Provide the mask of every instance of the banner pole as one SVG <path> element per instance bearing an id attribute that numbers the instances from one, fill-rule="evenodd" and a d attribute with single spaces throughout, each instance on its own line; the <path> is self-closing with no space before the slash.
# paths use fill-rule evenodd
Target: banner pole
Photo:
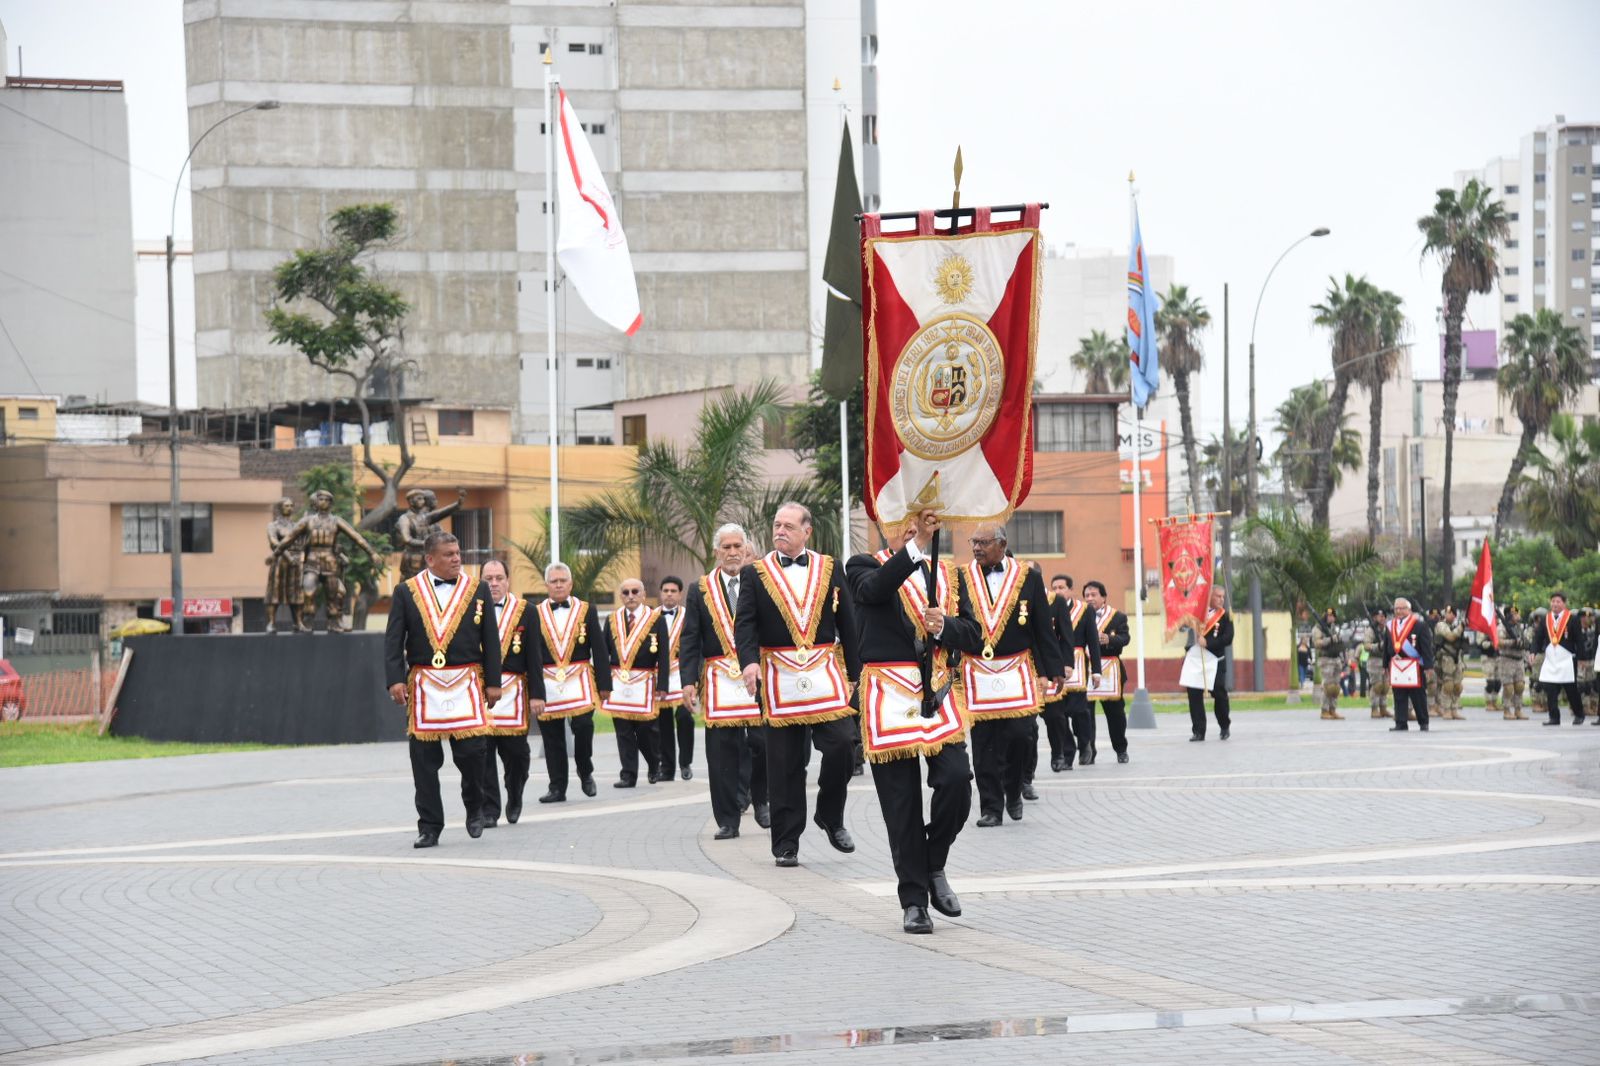
<path id="1" fill-rule="evenodd" d="M 556 366 L 556 307 L 555 290 L 556 272 L 555 223 L 556 201 L 555 174 L 555 140 L 559 117 L 552 108 L 552 87 L 559 82 L 553 70 L 554 40 L 547 45 L 545 56 L 544 98 L 547 137 L 545 162 L 546 230 L 547 392 L 550 505 L 549 541 L 550 562 L 560 562 L 559 472 L 558 377 Z"/>
<path id="2" fill-rule="evenodd" d="M 851 514 L 849 484 L 849 477 L 847 399 L 839 401 L 839 411 L 841 502 L 841 550 L 839 558 L 846 561 L 849 557 L 852 549 Z"/>

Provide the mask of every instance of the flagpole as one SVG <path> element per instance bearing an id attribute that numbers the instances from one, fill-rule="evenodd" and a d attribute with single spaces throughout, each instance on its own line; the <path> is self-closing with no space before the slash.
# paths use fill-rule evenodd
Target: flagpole
<path id="1" fill-rule="evenodd" d="M 841 493 L 841 548 L 839 558 L 843 560 L 850 558 L 852 546 L 851 515 L 849 481 L 848 419 L 847 412 L 848 396 L 839 401 L 840 473 Z M 847 103 L 841 95 L 839 102 L 840 134 L 842 138 L 848 109 Z M 838 94 L 843 86 L 837 77 L 834 82 L 834 91 Z M 833 296 L 824 291 L 824 303 Z"/>
<path id="2" fill-rule="evenodd" d="M 552 88 L 560 81 L 553 69 L 554 40 L 547 44 L 544 59 L 544 110 L 546 118 L 546 231 L 547 389 L 549 472 L 550 485 L 549 562 L 560 562 L 559 473 L 559 447 L 558 378 L 556 363 L 556 247 L 555 219 L 556 207 L 555 166 L 555 139 L 559 119 L 552 107 Z"/>
<path id="3" fill-rule="evenodd" d="M 1156 729 L 1156 721 L 1146 685 L 1145 635 L 1143 606 L 1145 589 L 1142 545 L 1143 533 L 1141 497 L 1142 493 L 1141 456 L 1143 407 L 1134 404 L 1133 460 L 1133 492 L 1135 624 L 1137 683 L 1128 718 L 1128 727 Z M 1136 194 L 1134 187 L 1134 174 L 1131 170 L 1129 175 L 1130 217 L 1130 248 L 1137 232 Z M 1147 256 L 1144 261 L 1144 299 L 1149 300 L 1153 281 Z"/>

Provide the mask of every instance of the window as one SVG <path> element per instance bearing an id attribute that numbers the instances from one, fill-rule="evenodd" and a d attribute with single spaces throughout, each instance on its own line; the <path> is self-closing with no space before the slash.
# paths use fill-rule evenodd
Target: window
<path id="1" fill-rule="evenodd" d="M 606 125 L 603 123 L 592 123 L 589 128 L 589 132 L 595 134 L 606 134 Z"/>
<path id="2" fill-rule="evenodd" d="M 1519 247 L 1519 241 L 1516 239 L 1508 239 L 1505 246 L 1508 249 L 1515 249 Z"/>
<path id="3" fill-rule="evenodd" d="M 1511 195 L 1515 195 L 1519 193 L 1519 185 L 1506 185 L 1504 188 L 1504 194 L 1508 196 Z"/>
<path id="4" fill-rule="evenodd" d="M 1537 270 L 1542 270 L 1546 264 L 1545 258 L 1541 257 L 1536 257 L 1534 260 L 1534 268 Z"/>
<path id="5" fill-rule="evenodd" d="M 550 47 L 549 42 L 540 41 L 538 48 L 539 54 L 542 55 L 548 51 Z"/>
<path id="6" fill-rule="evenodd" d="M 19 407 L 17 413 L 19 421 L 39 421 L 39 409 L 36 407 Z"/>
<path id="7" fill-rule="evenodd" d="M 1058 511 L 1047 511 L 1032 512 L 1025 511 L 1015 513 L 1008 524 L 1009 548 L 1018 555 L 1062 554 L 1063 513 Z"/>
<path id="8" fill-rule="evenodd" d="M 1583 203 L 1587 199 L 1586 194 L 1580 191 L 1571 193 L 1570 200 L 1574 203 Z"/>
<path id="9" fill-rule="evenodd" d="M 1507 217 L 1509 221 L 1518 221 L 1520 216 L 1518 212 L 1509 212 Z"/>
<path id="10" fill-rule="evenodd" d="M 1571 165 L 1571 174 L 1576 175 L 1583 175 L 1587 173 L 1587 168 L 1585 164 L 1579 163 Z"/>
<path id="11" fill-rule="evenodd" d="M 1571 309 L 1571 317 L 1578 319 L 1582 319 L 1586 318 L 1586 309 L 1580 306 Z"/>
<path id="12" fill-rule="evenodd" d="M 1546 181 L 1546 175 L 1542 172 L 1540 172 L 1535 174 L 1535 184 L 1544 184 Z"/>
<path id="13" fill-rule="evenodd" d="M 438 430 L 440 437 L 450 436 L 469 437 L 474 436 L 474 414 L 473 410 L 441 409 L 438 413 Z"/>
<path id="14" fill-rule="evenodd" d="M 1582 220 L 1572 221 L 1569 228 L 1574 232 L 1583 232 L 1586 228 L 1586 223 Z"/>
<path id="15" fill-rule="evenodd" d="M 1596 279 L 1591 282 L 1591 293 L 1595 295 L 1600 295 L 1600 279 Z"/>
<path id="16" fill-rule="evenodd" d="M 579 368 L 594 368 L 594 359 L 591 357 L 578 357 L 576 360 L 576 366 Z"/>
<path id="17" fill-rule="evenodd" d="M 453 532 L 460 542 L 463 563 L 480 565 L 493 558 L 493 533 L 492 510 L 488 508 L 461 509 L 453 517 Z"/>
<path id="18" fill-rule="evenodd" d="M 123 554 L 166 554 L 170 549 L 170 506 L 153 504 L 124 504 L 123 509 Z M 186 553 L 212 553 L 212 506 L 208 504 L 182 504 L 180 512 L 180 534 L 182 551 Z"/>
<path id="19" fill-rule="evenodd" d="M 776 417 L 765 419 L 763 423 L 763 447 L 770 450 L 792 450 L 794 446 L 790 422 L 792 408 L 785 407 L 780 409 Z"/>
<path id="20" fill-rule="evenodd" d="M 1505 296 L 1505 303 L 1518 303 L 1518 295 L 1514 293 L 1507 293 Z"/>
<path id="21" fill-rule="evenodd" d="M 1107 404 L 1042 403 L 1037 405 L 1036 449 L 1040 451 L 1067 452 L 1107 452 L 1116 450 L 1115 421 L 1114 408 Z"/>
<path id="22" fill-rule="evenodd" d="M 1505 267 L 1504 274 L 1507 276 L 1519 276 L 1519 267 L 1514 265 Z"/>
<path id="23" fill-rule="evenodd" d="M 1571 250 L 1570 256 L 1572 261 L 1584 261 L 1588 258 L 1586 249 L 1578 248 Z"/>
<path id="24" fill-rule="evenodd" d="M 588 52 L 588 47 L 585 43 L 573 42 L 568 45 L 569 53 L 583 54 Z"/>
<path id="25" fill-rule="evenodd" d="M 587 46 L 587 54 L 592 55 L 599 55 L 603 54 L 603 45 L 598 43 L 594 43 Z"/>
<path id="26" fill-rule="evenodd" d="M 612 360 L 609 358 L 596 358 L 596 369 L 604 370 L 612 368 Z"/>
<path id="27" fill-rule="evenodd" d="M 646 442 L 646 415 L 627 415 L 622 417 L 622 445 L 629 446 L 643 447 Z"/>

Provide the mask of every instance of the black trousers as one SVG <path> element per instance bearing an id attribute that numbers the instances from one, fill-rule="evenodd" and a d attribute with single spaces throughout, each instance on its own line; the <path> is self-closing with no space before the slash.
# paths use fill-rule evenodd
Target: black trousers
<path id="1" fill-rule="evenodd" d="M 761 727 L 725 726 L 708 727 L 705 731 L 705 748 L 709 786 L 714 818 L 719 826 L 738 827 L 744 810 L 752 802 L 767 803 L 767 772 L 764 740 Z"/>
<path id="2" fill-rule="evenodd" d="M 1119 755 L 1127 751 L 1126 731 L 1127 727 L 1126 706 L 1125 700 L 1119 699 L 1114 701 L 1108 700 L 1100 702 L 1114 751 Z"/>
<path id="3" fill-rule="evenodd" d="M 1567 683 L 1541 683 L 1546 698 L 1549 721 L 1560 723 L 1560 700 L 1562 693 L 1566 694 L 1569 705 L 1572 709 L 1574 722 L 1581 722 L 1584 717 L 1581 689 L 1576 681 Z"/>
<path id="4" fill-rule="evenodd" d="M 776 856 L 788 851 L 796 851 L 806 823 L 806 801 L 805 790 L 810 747 L 814 747 L 821 755 L 815 816 L 825 825 L 835 827 L 842 825 L 848 784 L 852 775 L 855 728 L 850 717 L 808 726 L 764 726 L 766 749 L 767 778 L 770 800 L 772 853 Z"/>
<path id="5" fill-rule="evenodd" d="M 693 763 L 695 743 L 695 720 L 693 712 L 686 706 L 680 704 L 675 707 L 664 707 L 659 712 L 657 720 L 660 757 L 659 772 L 662 780 L 673 780 L 679 766 L 689 766 Z"/>
<path id="6" fill-rule="evenodd" d="M 1095 750 L 1096 724 L 1093 707 L 1084 691 L 1068 693 L 1065 700 L 1070 730 L 1075 741 L 1080 763 Z M 1065 754 L 1070 762 L 1071 756 L 1070 751 Z"/>
<path id="7" fill-rule="evenodd" d="M 1021 803 L 1023 776 L 1030 742 L 1036 748 L 1036 742 L 1031 739 L 1036 725 L 1033 714 L 1025 717 L 986 719 L 974 722 L 971 729 L 972 754 L 981 814 L 1000 814 L 1006 805 Z"/>
<path id="8" fill-rule="evenodd" d="M 1401 731 L 1408 730 L 1406 709 L 1408 705 L 1413 709 L 1419 726 L 1426 727 L 1428 723 L 1428 714 L 1426 688 L 1421 686 L 1414 688 L 1392 688 L 1395 706 L 1395 728 Z"/>
<path id="9" fill-rule="evenodd" d="M 1214 713 L 1219 729 L 1226 730 L 1230 728 L 1230 701 L 1222 670 L 1219 668 L 1211 693 L 1213 697 Z M 1206 719 L 1204 707 L 1204 690 L 1197 688 L 1186 688 L 1193 735 L 1204 737 L 1206 733 Z"/>
<path id="10" fill-rule="evenodd" d="M 555 794 L 565 796 L 569 782 L 568 759 L 565 723 L 570 720 L 573 736 L 573 758 L 580 781 L 593 775 L 592 757 L 594 726 L 592 711 L 566 718 L 540 718 L 539 724 L 550 789 Z"/>
<path id="11" fill-rule="evenodd" d="M 531 762 L 531 751 L 527 734 L 512 736 L 490 736 L 485 738 L 482 817 L 485 822 L 497 820 L 503 812 L 496 755 L 504 765 L 506 798 L 509 805 L 521 806 L 524 789 L 528 779 Z"/>
<path id="12" fill-rule="evenodd" d="M 637 782 L 640 757 L 643 753 L 647 771 L 650 775 L 658 775 L 661 768 L 657 723 L 655 719 L 637 720 L 614 715 L 613 720 L 620 765 L 620 780 L 630 784 Z"/>
<path id="13" fill-rule="evenodd" d="M 1022 779 L 1024 784 L 1031 785 L 1033 781 L 1038 761 L 1039 721 L 1039 715 L 1033 715 L 1031 719 L 1027 747 L 1023 757 L 1023 772 Z"/>
<path id="14" fill-rule="evenodd" d="M 760 725 L 743 728 L 744 744 L 738 753 L 739 769 L 737 800 L 741 813 L 753 804 L 768 805 L 769 797 L 766 750 L 766 734 Z M 807 753 L 809 766 L 809 747 Z"/>
<path id="15" fill-rule="evenodd" d="M 1058 759 L 1064 759 L 1070 765 L 1076 752 L 1076 740 L 1074 734 L 1074 725 L 1069 708 L 1070 695 L 1063 698 L 1045 702 L 1042 715 L 1049 743 L 1052 762 Z"/>
<path id="16" fill-rule="evenodd" d="M 871 763 L 871 770 L 887 830 L 901 907 L 928 906 L 931 874 L 944 871 L 950 848 L 970 814 L 972 772 L 965 743 L 949 744 L 924 760 L 927 766 L 927 783 L 933 792 L 928 818 L 924 820 L 921 765 L 915 757 Z"/>
<path id="17" fill-rule="evenodd" d="M 443 748 L 445 741 L 426 741 L 411 737 L 409 741 L 409 754 L 412 771 L 419 832 L 438 834 L 446 824 L 438 773 L 443 764 Z M 486 738 L 480 736 L 466 739 L 450 739 L 451 758 L 461 775 L 461 794 L 468 824 L 478 820 L 483 803 L 483 786 Z"/>

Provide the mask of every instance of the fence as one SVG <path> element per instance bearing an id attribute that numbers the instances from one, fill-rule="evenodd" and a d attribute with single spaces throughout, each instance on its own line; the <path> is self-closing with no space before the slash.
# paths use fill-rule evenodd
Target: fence
<path id="1" fill-rule="evenodd" d="M 98 719 L 116 678 L 116 664 L 102 661 L 98 651 L 88 654 L 35 654 L 12 657 L 9 661 L 19 676 L 19 683 L 0 682 L 0 720 L 8 721 L 71 723 Z"/>

